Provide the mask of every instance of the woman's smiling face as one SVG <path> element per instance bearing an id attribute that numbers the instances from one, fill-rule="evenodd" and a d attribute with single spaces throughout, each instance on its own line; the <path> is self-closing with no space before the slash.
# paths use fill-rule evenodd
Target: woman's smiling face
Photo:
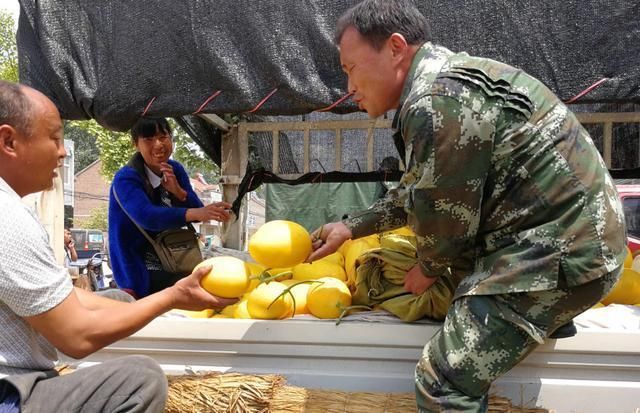
<path id="1" fill-rule="evenodd" d="M 172 136 L 169 132 L 158 130 L 156 134 L 152 136 L 142 136 L 137 139 L 135 143 L 136 148 L 142 156 L 146 165 L 153 171 L 159 174 L 160 172 L 160 163 L 166 163 L 172 154 L 173 148 Z"/>

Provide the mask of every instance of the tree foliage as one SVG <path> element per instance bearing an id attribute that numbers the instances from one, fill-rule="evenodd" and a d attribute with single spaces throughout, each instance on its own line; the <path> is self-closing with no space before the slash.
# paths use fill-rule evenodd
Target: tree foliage
<path id="1" fill-rule="evenodd" d="M 18 82 L 18 57 L 15 33 L 15 22 L 12 15 L 8 12 L 0 9 L 0 79 L 14 82 Z"/>
<path id="2" fill-rule="evenodd" d="M 75 169 L 74 174 L 84 169 L 100 157 L 100 151 L 96 143 L 96 137 L 91 133 L 82 127 L 75 121 L 65 121 L 64 126 L 64 138 L 74 141 L 74 159 Z"/>
<path id="3" fill-rule="evenodd" d="M 131 157 L 135 151 L 129 134 L 120 132 L 114 132 L 104 128 L 92 119 L 85 121 L 78 121 L 74 122 L 74 126 L 83 130 L 89 135 L 93 137 L 99 150 L 102 163 L 101 175 L 110 183 L 117 170 L 124 166 Z"/>
<path id="4" fill-rule="evenodd" d="M 102 163 L 101 173 L 106 180 L 110 182 L 118 170 L 128 162 L 135 150 L 129 133 L 115 132 L 107 130 L 92 120 L 75 122 L 73 126 L 87 131 L 91 135 L 95 137 L 95 141 L 99 150 Z M 174 121 L 170 119 L 172 126 L 174 139 L 174 147 L 173 158 L 182 164 L 191 176 L 197 173 L 202 173 L 206 180 L 211 183 L 219 181 L 219 169 L 200 149 L 193 141 Z"/>
<path id="5" fill-rule="evenodd" d="M 201 173 L 208 183 L 218 183 L 220 176 L 220 171 L 218 167 L 200 148 L 191 138 L 187 133 L 182 130 L 172 119 L 170 122 L 173 130 L 174 142 L 174 147 L 173 158 L 182 164 L 192 177 L 196 173 Z"/>
<path id="6" fill-rule="evenodd" d="M 105 205 L 93 209 L 89 217 L 78 221 L 79 222 L 74 222 L 74 227 L 78 228 L 89 229 L 96 229 L 104 231 L 107 231 L 108 225 L 108 207 Z"/>

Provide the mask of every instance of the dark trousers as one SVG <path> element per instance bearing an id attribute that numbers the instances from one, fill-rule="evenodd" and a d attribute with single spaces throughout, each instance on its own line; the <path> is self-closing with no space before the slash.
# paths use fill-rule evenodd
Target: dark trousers
<path id="1" fill-rule="evenodd" d="M 167 398 L 167 383 L 166 376 L 155 361 L 145 356 L 129 356 L 102 363 L 98 365 L 81 369 L 69 374 L 58 376 L 54 371 L 44 372 L 37 372 L 11 376 L 2 379 L 13 385 L 19 394 L 22 413 L 73 412 L 95 413 L 100 412 L 162 412 Z"/>

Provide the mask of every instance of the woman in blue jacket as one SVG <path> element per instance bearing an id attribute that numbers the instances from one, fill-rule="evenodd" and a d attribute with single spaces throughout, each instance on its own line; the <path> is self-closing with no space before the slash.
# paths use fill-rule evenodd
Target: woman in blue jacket
<path id="1" fill-rule="evenodd" d="M 182 164 L 170 159 L 173 149 L 172 132 L 166 118 L 141 118 L 131 129 L 132 139 L 137 151 L 128 163 L 116 173 L 111 187 L 109 206 L 109 236 L 110 258 L 115 280 L 120 288 L 133 294 L 137 299 L 161 290 L 173 284 L 182 277 L 163 270 L 158 257 L 151 245 L 128 216 L 127 213 L 152 236 L 164 230 L 183 227 L 190 222 L 215 220 L 225 222 L 231 217 L 226 209 L 232 206 L 225 202 L 219 202 L 204 206 L 192 188 L 187 174 Z M 122 207 L 113 196 L 116 191 Z"/>

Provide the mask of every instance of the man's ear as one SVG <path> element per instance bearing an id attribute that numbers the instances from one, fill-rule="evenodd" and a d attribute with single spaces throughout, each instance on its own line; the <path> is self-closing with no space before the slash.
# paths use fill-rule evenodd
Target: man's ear
<path id="1" fill-rule="evenodd" d="M 17 136 L 17 132 L 15 128 L 10 125 L 4 124 L 0 126 L 0 155 L 4 157 L 7 156 L 15 156 L 16 152 L 15 149 L 15 145 Z"/>
<path id="2" fill-rule="evenodd" d="M 394 60 L 399 59 L 403 59 L 408 49 L 408 44 L 406 40 L 402 34 L 398 33 L 393 33 L 387 41 L 393 58 Z"/>

